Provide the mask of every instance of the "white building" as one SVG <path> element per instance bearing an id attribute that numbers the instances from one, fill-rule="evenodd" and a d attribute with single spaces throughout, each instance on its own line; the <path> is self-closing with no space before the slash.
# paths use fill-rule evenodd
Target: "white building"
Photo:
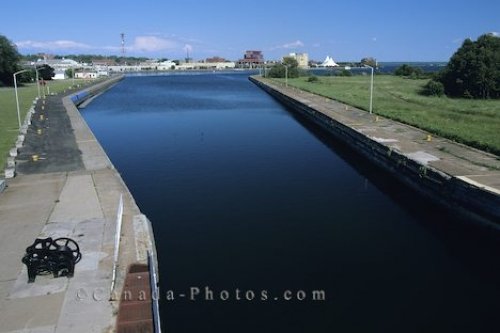
<path id="1" fill-rule="evenodd" d="M 171 70 L 176 69 L 176 64 L 173 62 L 169 60 L 161 62 L 159 62 L 156 67 L 158 68 L 156 69 L 162 71 L 165 70 Z"/>
<path id="2" fill-rule="evenodd" d="M 35 64 L 39 66 L 42 65 L 46 64 L 55 69 L 65 69 L 72 68 L 80 66 L 80 64 L 74 60 L 70 59 L 66 59 L 64 58 L 62 59 L 38 59 L 36 63 L 32 63 L 35 65 Z"/>
<path id="3" fill-rule="evenodd" d="M 234 69 L 237 63 L 233 62 L 191 62 L 189 63 L 183 63 L 175 67 L 177 68 L 175 69 L 182 70 L 204 69 L 218 70 L 229 69 Z"/>
<path id="4" fill-rule="evenodd" d="M 78 79 L 94 79 L 98 77 L 98 73 L 96 72 L 76 72 L 75 74 L 75 78 Z"/>
<path id="5" fill-rule="evenodd" d="M 134 72 L 141 71 L 141 66 L 129 65 L 118 65 L 114 66 L 107 66 L 108 71 L 111 72 Z"/>
<path id="6" fill-rule="evenodd" d="M 64 69 L 58 69 L 54 71 L 54 77 L 51 79 L 56 80 L 64 80 L 66 78 L 65 71 Z"/>
<path id="7" fill-rule="evenodd" d="M 309 68 L 309 61 L 308 54 L 306 53 L 291 53 L 287 56 L 294 59 L 297 61 L 299 69 L 300 68 Z"/>
<path id="8" fill-rule="evenodd" d="M 339 66 L 333 59 L 332 57 L 328 56 L 327 56 L 325 60 L 322 64 L 319 65 L 319 67 L 334 67 Z"/>

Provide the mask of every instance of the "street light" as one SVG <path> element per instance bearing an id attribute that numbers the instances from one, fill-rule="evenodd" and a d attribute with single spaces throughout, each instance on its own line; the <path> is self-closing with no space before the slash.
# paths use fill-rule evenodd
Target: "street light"
<path id="1" fill-rule="evenodd" d="M 34 66 L 36 74 L 36 81 L 38 94 L 38 98 L 40 98 L 41 97 L 40 92 L 40 91 L 39 74 L 38 69 L 36 65 L 36 63 Z"/>
<path id="2" fill-rule="evenodd" d="M 369 113 L 372 114 L 373 96 L 373 85 L 374 73 L 374 69 L 372 66 L 365 64 L 363 65 L 371 69 L 371 76 L 370 93 L 370 98 Z"/>
<path id="3" fill-rule="evenodd" d="M 29 71 L 26 69 L 14 73 L 13 76 L 14 80 L 15 94 L 16 98 L 17 112 L 18 119 L 19 129 L 21 128 L 21 123 L 20 110 L 18 96 L 17 88 L 17 84 L 16 75 Z"/>
<path id="4" fill-rule="evenodd" d="M 282 62 L 283 66 L 285 66 L 285 86 L 288 87 L 288 65 L 284 63 L 283 64 Z"/>

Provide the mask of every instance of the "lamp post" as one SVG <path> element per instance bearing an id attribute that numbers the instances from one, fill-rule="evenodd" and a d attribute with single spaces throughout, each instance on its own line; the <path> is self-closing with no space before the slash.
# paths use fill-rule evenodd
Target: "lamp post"
<path id="1" fill-rule="evenodd" d="M 374 73 L 374 69 L 372 66 L 365 64 L 363 65 L 371 69 L 371 76 L 370 93 L 370 100 L 369 109 L 369 113 L 372 114 L 373 98 L 373 85 Z"/>
<path id="2" fill-rule="evenodd" d="M 283 63 L 283 64 L 285 68 L 285 86 L 288 87 L 288 65 Z"/>
<path id="3" fill-rule="evenodd" d="M 40 93 L 40 89 L 39 76 L 38 69 L 35 63 L 34 69 L 35 67 L 36 77 L 36 81 L 38 94 L 38 98 L 42 97 L 41 96 Z"/>
<path id="4" fill-rule="evenodd" d="M 16 75 L 29 71 L 26 69 L 24 70 L 23 70 L 13 73 L 15 92 L 16 100 L 17 112 L 19 128 L 20 130 L 21 124 L 20 109 L 19 104 L 17 88 L 17 82 Z"/>

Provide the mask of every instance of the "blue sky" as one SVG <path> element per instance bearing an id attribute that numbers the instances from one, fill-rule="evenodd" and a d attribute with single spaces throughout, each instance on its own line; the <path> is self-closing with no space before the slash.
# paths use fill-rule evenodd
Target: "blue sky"
<path id="1" fill-rule="evenodd" d="M 477 0 L 473 1 L 455 0 L 384 1 L 290 0 L 263 0 L 241 1 L 236 0 L 118 1 L 40 1 L 24 0 L 20 1 L 4 1 L 1 6 L 0 32 L 18 45 L 19 51 L 24 54 L 41 52 L 56 54 L 83 53 L 110 55 L 120 55 L 120 33 L 125 33 L 127 55 L 176 59 L 185 57 L 187 49 L 195 60 L 217 55 L 232 60 L 240 59 L 245 50 L 251 49 L 262 50 L 266 59 L 278 59 L 290 52 L 308 52 L 311 59 L 322 60 L 328 55 L 339 61 L 356 61 L 368 56 L 374 57 L 381 61 L 447 61 L 467 36 L 474 39 L 483 33 L 500 32 L 500 0 Z"/>

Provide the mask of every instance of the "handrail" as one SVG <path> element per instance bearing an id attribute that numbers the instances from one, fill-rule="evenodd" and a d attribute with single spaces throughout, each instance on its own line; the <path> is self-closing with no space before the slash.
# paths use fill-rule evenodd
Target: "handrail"
<path id="1" fill-rule="evenodd" d="M 110 294 L 113 298 L 116 278 L 116 275 L 118 263 L 119 247 L 120 245 L 121 231 L 123 216 L 123 194 L 120 194 L 120 197 L 118 205 L 116 220 L 115 244 L 114 251 L 113 262 L 112 279 L 110 289 Z"/>
<path id="2" fill-rule="evenodd" d="M 154 262 L 152 253 L 151 251 L 147 251 L 148 262 L 150 279 L 151 295 L 152 309 L 153 315 L 154 333 L 161 333 L 160 317 L 159 308 L 159 301 L 158 280 L 155 262 Z"/>

